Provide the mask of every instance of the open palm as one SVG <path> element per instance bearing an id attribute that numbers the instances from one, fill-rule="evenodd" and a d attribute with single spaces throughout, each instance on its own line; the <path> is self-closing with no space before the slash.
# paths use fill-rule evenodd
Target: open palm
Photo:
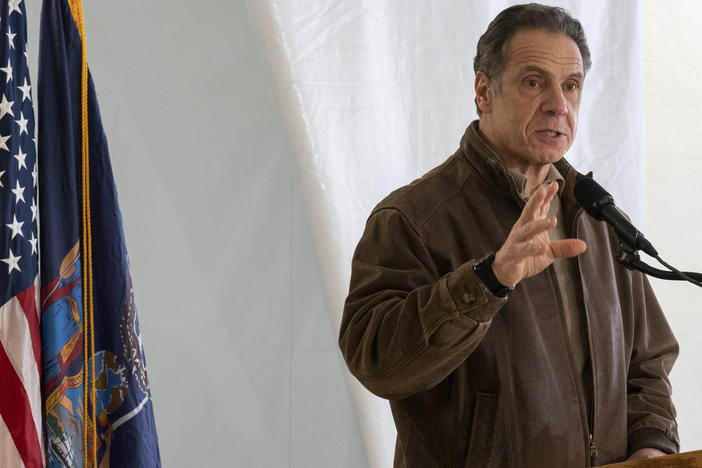
<path id="1" fill-rule="evenodd" d="M 496 278 L 504 285 L 509 286 L 514 285 L 523 279 L 536 275 L 552 264 L 556 258 L 565 257 L 572 257 L 583 253 L 586 249 L 586 244 L 580 239 L 566 239 L 555 241 L 550 241 L 547 231 L 555 227 L 557 222 L 556 217 L 546 217 L 551 202 L 558 189 L 558 183 L 554 182 L 547 187 L 539 187 L 534 193 L 525 206 L 519 218 L 512 228 L 506 241 L 496 254 L 493 268 Z"/>

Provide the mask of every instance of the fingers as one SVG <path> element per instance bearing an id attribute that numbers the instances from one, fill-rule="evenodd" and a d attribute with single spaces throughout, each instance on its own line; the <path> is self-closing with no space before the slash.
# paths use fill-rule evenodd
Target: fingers
<path id="1" fill-rule="evenodd" d="M 554 180 L 550 185 L 546 187 L 546 194 L 544 200 L 541 205 L 541 210 L 540 217 L 545 217 L 549 210 L 550 204 L 558 190 L 558 184 Z"/>
<path id="2" fill-rule="evenodd" d="M 526 222 L 546 216 L 548 212 L 550 204 L 558 190 L 558 185 L 555 181 L 547 186 L 541 186 L 533 192 L 529 200 L 525 206 L 520 217 L 520 221 Z"/>
<path id="3" fill-rule="evenodd" d="M 540 217 L 542 205 L 547 193 L 546 189 L 542 186 L 533 192 L 530 198 L 524 207 L 521 215 L 518 221 L 519 223 L 520 221 L 527 222 L 536 219 Z"/>
<path id="4" fill-rule="evenodd" d="M 550 203 L 555 195 L 558 191 L 558 182 L 554 181 L 546 187 L 547 191 L 547 194 L 544 203 Z"/>
<path id="5" fill-rule="evenodd" d="M 520 226 L 514 231 L 513 238 L 516 242 L 527 241 L 555 227 L 557 223 L 556 217 L 552 215 L 552 217 L 533 220 L 526 223 Z"/>
<path id="6" fill-rule="evenodd" d="M 579 239 L 566 239 L 562 240 L 556 241 L 550 243 L 550 247 L 554 258 L 573 257 L 581 254 L 585 252 L 587 248 L 587 246 L 585 242 Z"/>
<path id="7" fill-rule="evenodd" d="M 549 245 L 541 242 L 533 241 L 529 240 L 515 245 L 513 251 L 515 259 L 522 260 L 530 257 L 544 255 L 548 253 L 550 248 Z"/>

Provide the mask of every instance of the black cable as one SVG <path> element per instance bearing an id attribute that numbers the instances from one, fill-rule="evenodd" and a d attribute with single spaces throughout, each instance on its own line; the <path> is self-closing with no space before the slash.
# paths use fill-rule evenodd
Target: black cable
<path id="1" fill-rule="evenodd" d="M 617 261 L 629 269 L 636 270 L 648 275 L 661 279 L 669 280 L 688 281 L 698 286 L 702 287 L 702 274 L 694 272 L 681 272 L 665 262 L 659 256 L 653 257 L 672 271 L 663 270 L 652 267 L 641 260 L 636 250 L 624 243 L 621 243 L 617 252 Z"/>
<path id="2" fill-rule="evenodd" d="M 674 267 L 670 265 L 660 258 L 660 256 L 656 256 L 655 259 L 660 263 L 683 279 L 687 281 L 700 287 L 702 287 L 702 282 L 696 280 L 689 276 L 689 275 L 678 270 Z"/>

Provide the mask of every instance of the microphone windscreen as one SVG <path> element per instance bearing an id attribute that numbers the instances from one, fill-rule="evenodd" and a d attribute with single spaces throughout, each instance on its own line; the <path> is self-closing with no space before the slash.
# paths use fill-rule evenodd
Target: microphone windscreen
<path id="1" fill-rule="evenodd" d="M 614 203 L 613 197 L 591 177 L 583 177 L 574 185 L 574 195 L 579 204 L 592 216 L 596 219 L 601 220 L 600 212 L 603 207 Z"/>

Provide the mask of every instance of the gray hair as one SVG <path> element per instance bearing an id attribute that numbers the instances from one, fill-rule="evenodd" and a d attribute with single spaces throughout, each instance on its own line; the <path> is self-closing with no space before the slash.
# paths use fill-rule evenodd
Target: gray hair
<path id="1" fill-rule="evenodd" d="M 562 34 L 571 38 L 579 48 L 583 63 L 585 75 L 591 66 L 591 57 L 584 31 L 580 22 L 572 17 L 568 11 L 562 8 L 533 3 L 521 5 L 516 5 L 503 10 L 490 24 L 485 32 L 480 38 L 477 45 L 477 53 L 474 59 L 474 72 L 481 71 L 493 82 L 498 92 L 501 85 L 500 78 L 506 62 L 507 46 L 510 39 L 518 32 L 528 30 L 542 30 L 555 34 Z M 482 113 L 476 100 L 476 107 L 479 117 Z"/>

